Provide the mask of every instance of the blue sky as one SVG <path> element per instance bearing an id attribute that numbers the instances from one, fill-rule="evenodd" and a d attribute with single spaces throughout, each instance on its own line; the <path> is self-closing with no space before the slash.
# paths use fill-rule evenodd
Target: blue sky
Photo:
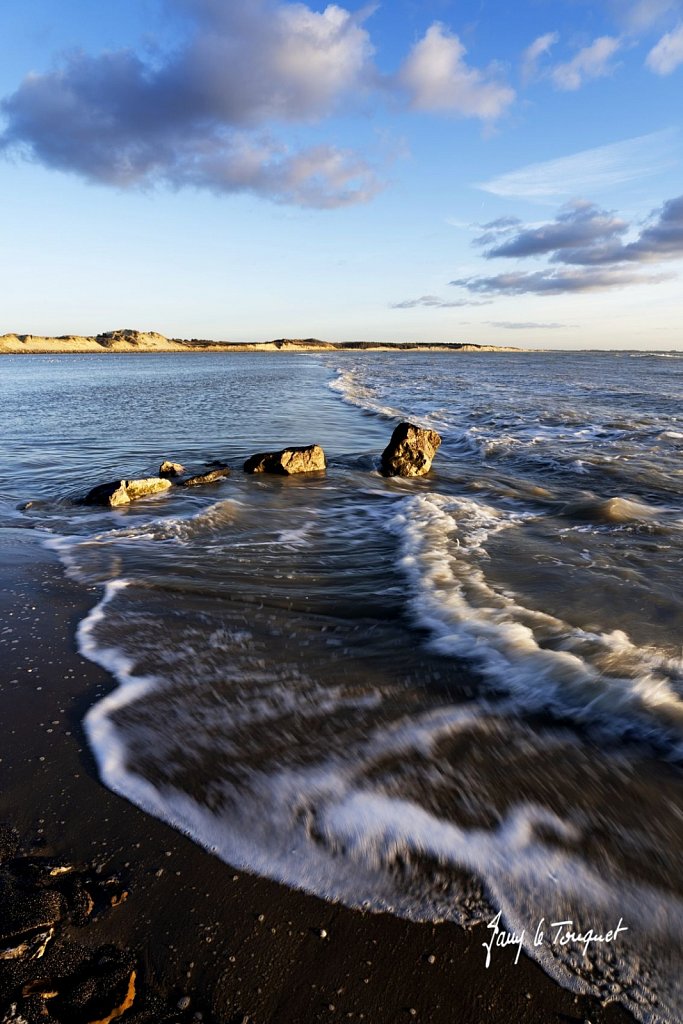
<path id="1" fill-rule="evenodd" d="M 0 190 L 5 237 L 0 332 L 62 334 L 135 327 L 176 336 L 239 340 L 316 336 L 332 340 L 463 341 L 542 347 L 683 348 L 683 0 L 396 1 L 362 6 L 223 0 L 118 0 L 114 6 L 76 0 L 8 0 L 0 10 L 3 61 L 0 67 Z"/>

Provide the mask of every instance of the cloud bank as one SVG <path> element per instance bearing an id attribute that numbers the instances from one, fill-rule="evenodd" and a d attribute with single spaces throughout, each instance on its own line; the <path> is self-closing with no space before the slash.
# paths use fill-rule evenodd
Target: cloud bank
<path id="1" fill-rule="evenodd" d="M 486 259 L 509 258 L 525 259 L 546 256 L 550 265 L 536 271 L 516 271 L 487 276 L 456 279 L 449 283 L 477 295 L 557 294 L 598 291 L 633 284 L 658 282 L 672 276 L 665 273 L 643 273 L 643 267 L 683 257 L 683 195 L 666 201 L 632 241 L 624 241 L 631 225 L 614 214 L 585 201 L 575 201 L 562 209 L 554 220 L 540 226 L 527 227 L 509 220 L 494 222 L 486 226 L 488 232 L 477 241 L 488 246 L 483 253 Z"/>
<path id="2" fill-rule="evenodd" d="M 76 173 L 90 181 L 123 188 L 163 184 L 176 188 L 189 186 L 223 193 L 250 192 L 275 201 L 309 207 L 330 208 L 368 201 L 382 187 L 378 174 L 362 154 L 326 141 L 302 147 L 291 142 L 295 127 L 307 129 L 346 108 L 350 96 L 376 100 L 388 90 L 406 97 L 414 109 L 460 114 L 489 121 L 499 116 L 515 96 L 512 90 L 465 63 L 463 45 L 439 25 L 433 25 L 411 51 L 397 74 L 382 83 L 373 62 L 373 45 L 365 23 L 372 10 L 354 14 L 332 2 L 318 13 L 304 3 L 275 0 L 164 0 L 171 13 L 181 13 L 189 24 L 186 39 L 176 51 L 150 59 L 128 49 L 94 55 L 74 52 L 53 71 L 29 74 L 0 107 L 7 123 L 0 137 L 0 150 L 15 151 L 50 168 Z"/>
<path id="3" fill-rule="evenodd" d="M 272 135 L 271 123 L 308 122 L 327 114 L 348 91 L 362 85 L 372 50 L 368 34 L 360 20 L 334 4 L 318 14 L 301 4 L 276 4 L 263 0 L 251 0 L 249 5 L 221 4 L 214 0 L 200 0 L 189 6 L 195 23 L 187 44 L 154 66 L 130 49 L 93 56 L 77 52 L 55 71 L 29 75 L 2 105 L 8 123 L 1 141 L 49 167 L 75 172 L 92 181 L 123 187 L 163 182 L 175 187 L 191 185 L 225 193 L 247 191 L 306 206 L 327 207 L 362 201 L 375 193 L 379 184 L 371 168 L 356 154 L 324 144 L 295 151 Z"/>

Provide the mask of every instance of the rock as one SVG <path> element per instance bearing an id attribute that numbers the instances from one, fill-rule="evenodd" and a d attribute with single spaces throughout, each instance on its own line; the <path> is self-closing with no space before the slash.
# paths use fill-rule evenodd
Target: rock
<path id="1" fill-rule="evenodd" d="M 90 505 L 107 505 L 111 507 L 115 507 L 127 504 L 142 497 L 166 490 L 172 486 L 170 480 L 156 477 L 133 480 L 119 480 L 96 486 L 85 496 L 84 503 Z"/>
<path id="2" fill-rule="evenodd" d="M 135 1003 L 137 973 L 133 958 L 125 952 L 112 949 L 105 957 L 99 957 L 98 962 L 88 964 L 86 977 L 70 987 L 69 991 L 64 992 L 60 1000 L 60 1008 L 66 1020 L 87 1020 L 92 1024 L 107 1024 L 123 1015 Z"/>
<path id="3" fill-rule="evenodd" d="M 74 865 L 65 860 L 58 860 L 42 857 L 23 857 L 15 863 L 13 869 L 16 877 L 20 878 L 23 883 L 27 882 L 38 887 L 53 887 L 56 879 L 71 874 L 75 871 Z"/>
<path id="4" fill-rule="evenodd" d="M 437 432 L 420 428 L 407 422 L 403 422 L 396 427 L 387 447 L 382 454 L 381 467 L 384 476 L 416 477 L 425 475 L 430 470 L 432 461 L 441 443 L 441 437 Z"/>
<path id="5" fill-rule="evenodd" d="M 3 943 L 0 949 L 0 961 L 23 959 L 33 960 L 42 958 L 50 941 L 54 935 L 55 927 L 51 927 L 44 931 L 31 933 L 23 938 L 16 938 L 7 945 Z"/>
<path id="6" fill-rule="evenodd" d="M 191 487 L 214 483 L 229 476 L 231 471 L 228 467 L 220 467 L 199 475 L 195 476 L 183 481 L 183 486 L 187 487 Z"/>
<path id="7" fill-rule="evenodd" d="M 34 889 L 24 885 L 8 875 L 4 875 L 0 880 L 0 945 L 4 948 L 14 948 L 29 934 L 40 930 L 46 932 L 59 921 L 63 913 L 64 901 L 60 893 L 49 889 Z"/>
<path id="8" fill-rule="evenodd" d="M 244 463 L 244 472 L 249 473 L 273 473 L 283 475 L 290 475 L 324 471 L 326 467 L 326 458 L 323 450 L 318 444 L 302 447 L 290 447 L 277 452 L 260 453 L 253 456 Z"/>
<path id="9" fill-rule="evenodd" d="M 180 464 L 165 460 L 161 464 L 159 470 L 159 476 L 163 478 L 171 478 L 180 476 L 184 471 L 184 467 Z"/>
<path id="10" fill-rule="evenodd" d="M 21 994 L 23 999 L 28 999 L 36 996 L 43 1000 L 47 1000 L 55 998 L 59 995 L 59 991 L 53 982 L 45 979 L 39 979 L 27 983 L 22 987 Z"/>
<path id="11" fill-rule="evenodd" d="M 86 924 L 92 913 L 95 908 L 95 903 L 93 897 L 80 879 L 77 878 L 70 882 L 68 893 L 68 903 L 70 918 L 73 924 L 77 926 L 82 926 Z"/>

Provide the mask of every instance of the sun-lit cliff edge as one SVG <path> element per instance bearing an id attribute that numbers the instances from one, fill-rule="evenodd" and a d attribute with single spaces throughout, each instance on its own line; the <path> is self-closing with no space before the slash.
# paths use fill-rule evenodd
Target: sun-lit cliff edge
<path id="1" fill-rule="evenodd" d="M 490 351 L 524 351 L 509 347 L 460 343 L 404 343 L 388 344 L 368 342 L 333 343 L 314 339 L 281 339 L 265 342 L 241 343 L 216 342 L 196 339 L 170 339 L 158 333 L 123 329 L 92 336 L 67 335 L 58 337 L 46 337 L 11 333 L 0 336 L 0 354 L 155 353 L 223 352 L 227 353 L 268 351 L 297 352 L 353 350 L 394 351 L 450 351 L 461 352 Z"/>

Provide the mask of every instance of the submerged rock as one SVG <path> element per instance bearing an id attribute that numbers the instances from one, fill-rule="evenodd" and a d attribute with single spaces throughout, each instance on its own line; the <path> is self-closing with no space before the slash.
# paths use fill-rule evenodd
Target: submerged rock
<path id="1" fill-rule="evenodd" d="M 172 478 L 180 476 L 184 471 L 182 464 L 166 460 L 161 463 L 159 470 L 159 476 L 163 478 Z"/>
<path id="2" fill-rule="evenodd" d="M 435 431 L 421 428 L 407 422 L 403 422 L 395 428 L 390 441 L 381 458 L 381 469 L 384 476 L 420 477 L 429 472 L 434 457 L 441 443 L 441 436 Z"/>
<path id="3" fill-rule="evenodd" d="M 244 471 L 248 473 L 273 473 L 283 475 L 290 475 L 324 471 L 326 467 L 326 458 L 323 450 L 318 444 L 302 447 L 290 447 L 277 452 L 271 452 L 255 454 L 244 463 Z"/>
<path id="4" fill-rule="evenodd" d="M 214 483 L 229 476 L 231 471 L 228 467 L 219 467 L 205 473 L 191 477 L 182 482 L 184 487 L 191 487 Z"/>
<path id="5" fill-rule="evenodd" d="M 170 480 L 156 477 L 133 480 L 118 480 L 97 486 L 88 493 L 84 500 L 87 505 L 107 505 L 114 507 L 124 505 L 143 497 L 166 490 L 172 486 Z"/>

